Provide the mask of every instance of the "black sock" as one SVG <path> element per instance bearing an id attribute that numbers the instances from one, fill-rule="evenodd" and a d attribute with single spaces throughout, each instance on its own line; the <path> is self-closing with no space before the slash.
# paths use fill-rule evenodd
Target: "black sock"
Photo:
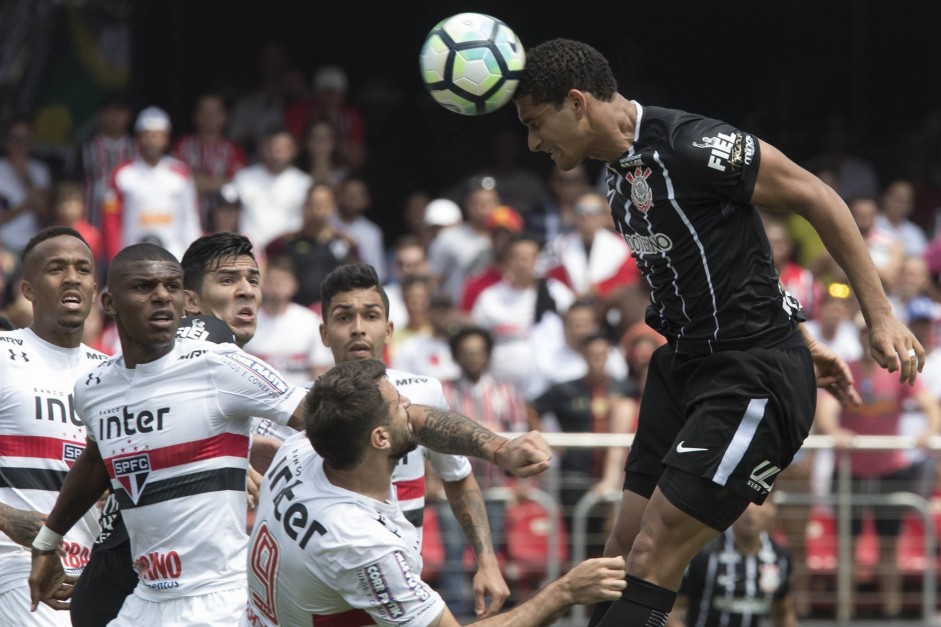
<path id="1" fill-rule="evenodd" d="M 587 627 L 594 627 L 598 625 L 612 604 L 613 602 L 609 601 L 605 601 L 595 605 Z"/>
<path id="2" fill-rule="evenodd" d="M 597 627 L 664 627 L 678 593 L 629 575 L 627 575 L 627 587 L 623 593 L 621 599 L 613 603 Z"/>

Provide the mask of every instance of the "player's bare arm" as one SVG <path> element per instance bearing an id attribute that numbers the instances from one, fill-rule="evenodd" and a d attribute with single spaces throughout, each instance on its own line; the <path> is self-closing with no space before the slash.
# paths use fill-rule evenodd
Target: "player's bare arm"
<path id="1" fill-rule="evenodd" d="M 925 349 L 908 329 L 894 316 L 865 242 L 846 205 L 832 189 L 811 173 L 792 162 L 778 150 L 761 141 L 761 162 L 757 180 L 751 200 L 753 204 L 770 209 L 794 212 L 806 218 L 819 234 L 828 251 L 846 274 L 858 299 L 870 333 L 872 355 L 881 366 L 891 372 L 900 371 L 900 380 L 912 383 L 925 364 Z"/>
<path id="2" fill-rule="evenodd" d="M 443 453 L 470 456 L 488 460 L 520 477 L 529 477 L 548 470 L 551 450 L 539 432 L 533 431 L 511 440 L 501 437 L 470 419 L 456 412 L 420 405 L 411 405 L 408 410 L 413 432 L 422 444 L 432 450 Z"/>
<path id="3" fill-rule="evenodd" d="M 473 473 L 460 480 L 442 482 L 450 506 L 477 558 L 478 568 L 473 580 L 476 617 L 491 616 L 500 610 L 508 597 L 510 592 L 501 572 L 492 544 L 492 537 L 483 496 Z M 485 600 L 489 595 L 490 599 L 489 607 Z"/>
<path id="4" fill-rule="evenodd" d="M 90 440 L 66 476 L 55 505 L 47 518 L 44 526 L 54 534 L 64 535 L 91 508 L 108 486 L 109 478 L 96 443 Z M 29 579 L 31 607 L 34 612 L 41 601 L 57 609 L 66 609 L 69 605 L 62 603 L 63 587 L 75 581 L 64 574 L 59 556 L 54 550 L 38 550 L 34 547 L 32 554 L 32 568 Z"/>
<path id="5" fill-rule="evenodd" d="M 0 504 L 0 533 L 7 535 L 10 539 L 24 547 L 30 547 L 36 534 L 46 519 L 46 515 L 39 512 L 18 509 L 4 504 Z"/>
<path id="6" fill-rule="evenodd" d="M 618 599 L 626 585 L 625 577 L 626 573 L 623 557 L 590 559 L 579 564 L 565 575 L 549 584 L 527 601 L 509 611 L 474 623 L 482 627 L 534 627 L 538 625 L 548 624 L 571 606 L 577 604 L 589 604 Z M 430 626 L 432 627 L 456 627 L 460 625 L 447 608 Z"/>

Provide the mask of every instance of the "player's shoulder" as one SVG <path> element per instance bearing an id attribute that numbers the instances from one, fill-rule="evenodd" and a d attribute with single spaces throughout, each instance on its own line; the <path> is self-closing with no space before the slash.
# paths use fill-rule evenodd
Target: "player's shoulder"
<path id="1" fill-rule="evenodd" d="M 437 378 L 426 375 L 422 375 L 397 369 L 390 368 L 386 370 L 389 379 L 395 386 L 399 392 L 406 395 L 414 402 L 420 402 L 408 395 L 409 393 L 416 394 L 432 394 L 441 393 L 443 389 L 441 381 Z"/>

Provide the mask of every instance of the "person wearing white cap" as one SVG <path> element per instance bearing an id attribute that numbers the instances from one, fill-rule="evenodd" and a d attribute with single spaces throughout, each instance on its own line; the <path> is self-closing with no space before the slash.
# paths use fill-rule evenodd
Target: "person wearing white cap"
<path id="1" fill-rule="evenodd" d="M 151 106 L 142 110 L 137 116 L 134 127 L 137 138 L 138 155 L 115 169 L 104 205 L 103 234 L 106 255 L 109 260 L 123 248 L 133 243 L 148 242 L 162 246 L 179 259 L 190 243 L 202 234 L 194 179 L 187 164 L 165 154 L 170 142 L 171 124 L 168 114 L 162 108 Z"/>
<path id="2" fill-rule="evenodd" d="M 467 184 L 463 202 L 467 220 L 441 231 L 430 244 L 428 254 L 432 272 L 437 275 L 442 289 L 451 296 L 454 303 L 460 302 L 464 284 L 469 276 L 487 265 L 491 251 L 490 235 L 486 225 L 487 218 L 501 204 L 494 177 L 489 176 L 473 177 Z M 445 219 L 454 215 L 453 209 L 440 209 L 435 200 L 428 205 L 433 217 Z"/>

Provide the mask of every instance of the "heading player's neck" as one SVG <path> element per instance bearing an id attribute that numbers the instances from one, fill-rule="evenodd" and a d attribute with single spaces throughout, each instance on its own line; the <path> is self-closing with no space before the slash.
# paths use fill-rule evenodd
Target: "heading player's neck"
<path id="1" fill-rule="evenodd" d="M 602 103 L 608 115 L 602 116 L 597 135 L 597 151 L 593 151 L 592 156 L 609 163 L 614 162 L 630 149 L 635 140 L 637 113 L 637 106 L 618 92 L 610 103 Z"/>
<path id="2" fill-rule="evenodd" d="M 324 463 L 324 471 L 329 481 L 336 486 L 368 497 L 381 502 L 387 502 L 390 493 L 392 473 L 395 463 L 391 463 L 387 456 L 371 455 L 367 453 L 366 459 L 352 469 L 337 470 Z"/>

